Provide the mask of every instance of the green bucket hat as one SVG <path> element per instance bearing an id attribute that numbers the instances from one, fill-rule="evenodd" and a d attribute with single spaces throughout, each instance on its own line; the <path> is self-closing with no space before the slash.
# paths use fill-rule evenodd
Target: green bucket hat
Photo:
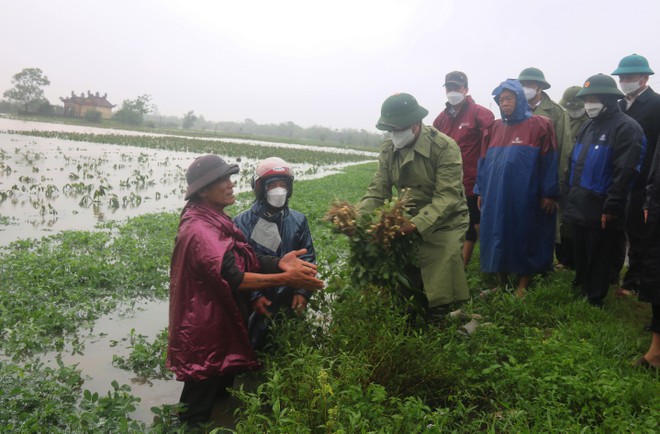
<path id="1" fill-rule="evenodd" d="M 619 63 L 617 68 L 612 72 L 612 75 L 633 74 L 644 74 L 653 75 L 654 73 L 649 66 L 649 64 L 646 58 L 640 55 L 636 54 L 632 54 L 621 59 Z"/>
<path id="2" fill-rule="evenodd" d="M 578 99 L 590 95 L 614 95 L 622 98 L 625 96 L 618 88 L 615 80 L 611 77 L 605 74 L 599 73 L 588 78 L 585 82 L 581 90 L 577 94 Z"/>
<path id="3" fill-rule="evenodd" d="M 581 86 L 571 86 L 565 90 L 559 104 L 563 107 L 567 109 L 575 109 L 582 108 L 584 105 L 583 101 L 576 96 L 582 88 Z"/>
<path id="4" fill-rule="evenodd" d="M 405 93 L 397 93 L 387 98 L 382 105 L 381 110 L 381 115 L 377 124 L 376 128 L 387 131 L 402 130 L 422 120 L 429 113 L 428 110 L 419 105 L 417 101 L 412 95 Z"/>
<path id="5" fill-rule="evenodd" d="M 530 67 L 522 70 L 518 78 L 517 77 L 518 81 L 532 81 L 540 83 L 543 90 L 549 89 L 551 86 L 546 80 L 543 73 L 539 68 Z"/>

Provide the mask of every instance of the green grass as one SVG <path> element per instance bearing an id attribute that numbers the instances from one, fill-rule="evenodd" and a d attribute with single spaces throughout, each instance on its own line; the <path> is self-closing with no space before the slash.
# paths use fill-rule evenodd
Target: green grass
<path id="1" fill-rule="evenodd" d="M 319 270 L 329 287 L 311 299 L 311 306 L 320 313 L 314 320 L 276 322 L 273 344 L 260 356 L 265 365 L 260 388 L 254 392 L 237 392 L 243 403 L 236 431 L 281 433 L 372 432 L 403 433 L 434 432 L 657 432 L 660 428 L 660 374 L 632 367 L 630 362 L 647 350 L 651 334 L 642 330 L 650 318 L 649 306 L 630 299 L 607 298 L 604 310 L 585 304 L 571 286 L 572 272 L 560 271 L 536 280 L 524 301 L 502 291 L 482 300 L 476 289 L 486 286 L 489 278 L 478 271 L 478 250 L 467 272 L 474 297 L 462 309 L 481 315 L 490 325 L 481 327 L 469 339 L 456 333 L 462 322 L 447 321 L 442 327 L 411 326 L 397 304 L 380 288 L 355 286 L 350 279 L 346 238 L 333 232 L 322 218 L 334 197 L 355 202 L 361 197 L 375 169 L 375 163 L 347 168 L 343 174 L 296 183 L 291 207 L 307 214 L 318 253 Z M 37 426 L 50 426 L 49 432 L 95 432 L 91 427 L 125 427 L 124 433 L 148 429 L 127 419 L 133 403 L 128 386 L 113 385 L 107 396 L 89 395 L 73 367 L 46 368 L 33 361 L 39 353 L 77 340 L 77 331 L 122 301 L 143 297 L 166 298 L 168 264 L 179 215 L 174 212 L 146 215 L 123 224 L 109 224 L 94 232 L 68 232 L 36 241 L 19 241 L 0 251 L 0 338 L 0 348 L 15 361 L 0 361 L 0 431 L 38 432 Z M 165 339 L 147 343 L 135 330 L 134 353 L 124 360 L 127 369 L 159 370 Z M 228 212 L 233 215 L 250 205 L 251 195 L 245 194 Z M 170 406 L 155 409 L 159 415 L 173 416 Z M 166 420 L 150 430 L 164 433 Z"/>

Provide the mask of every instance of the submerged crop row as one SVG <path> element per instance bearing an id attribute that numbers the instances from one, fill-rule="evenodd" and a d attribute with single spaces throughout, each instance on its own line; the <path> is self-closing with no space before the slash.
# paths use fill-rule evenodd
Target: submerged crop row
<path id="1" fill-rule="evenodd" d="M 41 236 L 52 231 L 74 229 L 93 229 L 94 223 L 135 216 L 143 213 L 179 209 L 186 189 L 185 169 L 195 157 L 206 152 L 218 153 L 230 162 L 240 163 L 241 172 L 233 177 L 238 192 L 248 190 L 258 159 L 282 154 L 291 160 L 297 179 L 323 176 L 370 157 L 304 149 L 294 149 L 248 144 L 241 144 L 163 136 L 155 137 L 46 132 L 30 131 L 20 135 L 0 134 L 0 203 L 2 215 L 0 222 L 0 245 L 18 238 L 19 232 L 24 237 Z"/>
<path id="2" fill-rule="evenodd" d="M 39 131 L 32 131 L 8 131 L 9 134 L 17 134 L 30 136 L 97 143 L 142 147 L 182 152 L 213 153 L 227 157 L 244 157 L 250 159 L 263 159 L 276 153 L 279 157 L 291 163 L 333 164 L 364 161 L 370 158 L 375 158 L 375 153 L 370 156 L 360 155 L 347 152 L 343 153 L 331 152 L 317 147 L 306 149 L 278 146 L 276 150 L 271 146 L 204 139 L 170 136 L 148 136 L 105 134 L 90 134 L 69 132 Z"/>

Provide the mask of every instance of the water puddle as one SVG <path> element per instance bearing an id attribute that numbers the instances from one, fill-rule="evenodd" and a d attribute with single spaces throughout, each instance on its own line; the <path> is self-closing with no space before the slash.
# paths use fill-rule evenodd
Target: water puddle
<path id="1" fill-rule="evenodd" d="M 149 410 L 160 405 L 177 403 L 182 389 L 182 383 L 174 380 L 157 380 L 141 381 L 133 372 L 120 369 L 112 365 L 113 355 L 127 357 L 130 353 L 128 338 L 132 329 L 138 334 L 147 336 L 147 342 L 153 342 L 160 331 L 167 327 L 169 304 L 167 300 L 137 302 L 133 309 L 126 310 L 125 306 L 97 320 L 91 333 L 85 339 L 84 355 L 62 352 L 61 359 L 67 365 L 77 365 L 86 381 L 82 387 L 103 396 L 112 390 L 111 382 L 115 380 L 120 384 L 129 384 L 132 389 L 131 394 L 142 399 L 132 417 L 149 425 L 153 422 L 153 413 Z M 41 359 L 51 366 L 56 366 L 55 362 L 57 353 L 48 353 Z M 120 342 L 114 347 L 114 341 Z"/>

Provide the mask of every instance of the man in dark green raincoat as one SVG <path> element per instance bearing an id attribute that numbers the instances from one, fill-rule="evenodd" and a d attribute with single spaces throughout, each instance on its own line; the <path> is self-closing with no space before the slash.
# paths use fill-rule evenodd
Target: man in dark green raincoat
<path id="1" fill-rule="evenodd" d="M 428 304 L 428 319 L 432 322 L 441 318 L 449 312 L 452 303 L 464 301 L 468 298 L 468 287 L 462 257 L 462 248 L 469 221 L 468 210 L 462 182 L 462 160 L 459 147 L 454 140 L 432 127 L 423 125 L 422 121 L 429 111 L 420 106 L 411 94 L 399 93 L 388 97 L 382 106 L 380 119 L 376 125 L 378 129 L 391 132 L 391 137 L 382 144 L 377 171 L 360 203 L 360 211 L 369 212 L 383 205 L 384 201 L 391 199 L 395 187 L 399 196 L 405 188 L 413 205 L 411 209 L 411 223 L 402 227 L 401 231 L 406 234 L 418 231 L 423 241 L 419 244 L 419 272 Z"/>
<path id="2" fill-rule="evenodd" d="M 564 146 L 562 158 L 566 158 L 558 164 L 564 168 L 568 167 L 568 160 L 573 149 L 578 132 L 581 126 L 589 119 L 584 108 L 584 103 L 582 99 L 577 97 L 578 92 L 583 88 L 580 86 L 570 86 L 564 92 L 562 98 L 559 103 L 566 111 L 570 120 L 570 135 L 571 141 Z M 560 235 L 561 239 L 560 243 L 556 244 L 555 252 L 557 260 L 556 268 L 561 268 L 566 267 L 574 269 L 573 238 L 571 225 L 561 223 L 561 216 L 558 212 L 558 218 L 560 221 Z M 560 173 L 560 181 L 562 180 L 566 173 Z"/>

